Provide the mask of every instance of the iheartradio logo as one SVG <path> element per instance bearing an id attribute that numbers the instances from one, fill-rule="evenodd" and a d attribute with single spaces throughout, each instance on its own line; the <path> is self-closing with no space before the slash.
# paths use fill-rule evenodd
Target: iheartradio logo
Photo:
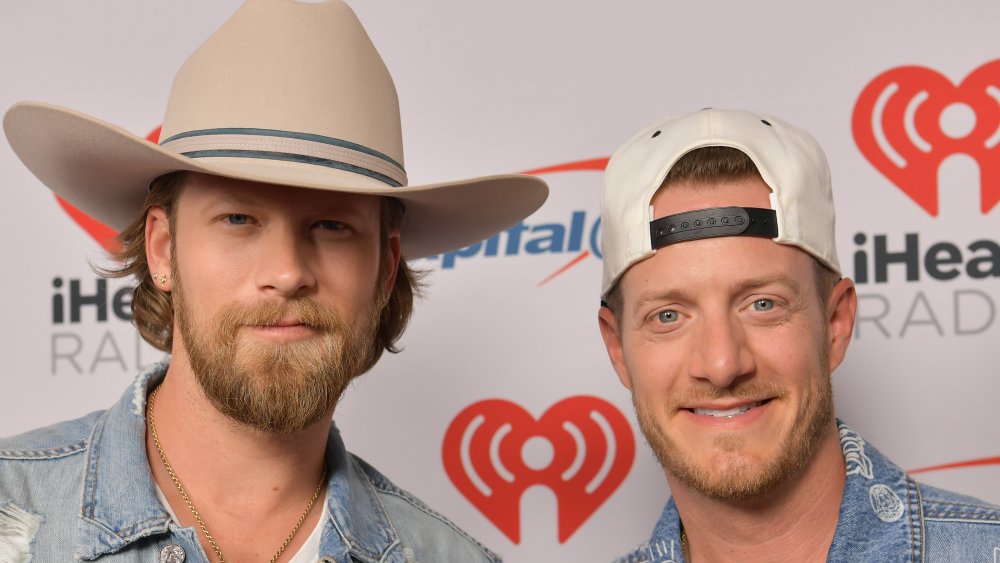
<path id="1" fill-rule="evenodd" d="M 981 212 L 986 215 L 1000 200 L 1000 59 L 981 65 L 956 86 L 949 79 L 933 69 L 917 66 L 898 67 L 882 73 L 865 87 L 855 105 L 852 121 L 852 131 L 858 147 L 871 164 L 930 215 L 937 216 L 939 208 L 938 168 L 947 157 L 960 153 L 971 156 L 978 164 L 980 174 Z"/>
<path id="2" fill-rule="evenodd" d="M 484 400 L 471 405 L 458 414 L 447 430 L 443 444 L 443 461 L 448 476 L 461 493 L 516 545 L 520 542 L 520 501 L 524 492 L 532 486 L 541 485 L 550 489 L 557 498 L 558 539 L 561 544 L 569 539 L 621 484 L 630 471 L 635 455 L 635 443 L 631 427 L 622 413 L 607 401 L 591 396 L 573 396 L 556 403 L 537 419 L 515 402 L 497 399 Z"/>

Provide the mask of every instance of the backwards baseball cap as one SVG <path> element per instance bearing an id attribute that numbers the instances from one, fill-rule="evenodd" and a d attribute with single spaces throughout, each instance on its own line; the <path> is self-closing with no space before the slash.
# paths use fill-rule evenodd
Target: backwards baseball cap
<path id="1" fill-rule="evenodd" d="M 602 299 L 607 295 L 630 266 L 653 255 L 661 246 L 695 239 L 722 236 L 766 236 L 778 243 L 798 246 L 839 274 L 840 270 L 834 237 L 835 216 L 829 167 L 822 149 L 809 133 L 774 117 L 741 110 L 708 109 L 666 117 L 639 132 L 613 153 L 605 172 L 602 193 L 602 242 L 603 264 Z M 731 147 L 745 153 L 755 164 L 763 180 L 770 188 L 770 210 L 735 207 L 696 210 L 654 220 L 651 200 L 676 162 L 694 149 L 711 146 Z"/>

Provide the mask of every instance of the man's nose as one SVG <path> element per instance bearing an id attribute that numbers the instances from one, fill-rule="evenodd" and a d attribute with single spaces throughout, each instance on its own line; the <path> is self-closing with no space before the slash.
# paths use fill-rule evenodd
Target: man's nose
<path id="1" fill-rule="evenodd" d="M 752 373 L 755 369 L 755 361 L 748 344 L 746 332 L 737 320 L 725 315 L 718 315 L 711 317 L 703 317 L 700 321 L 699 329 L 695 339 L 695 349 L 689 364 L 689 376 L 706 381 L 718 388 L 727 388 L 739 378 Z"/>
<path id="2" fill-rule="evenodd" d="M 285 297 L 292 297 L 308 291 L 315 286 L 316 280 L 313 268 L 313 257 L 310 242 L 307 237 L 296 232 L 292 226 L 272 225 L 266 234 L 258 256 L 257 285 L 260 290 Z"/>

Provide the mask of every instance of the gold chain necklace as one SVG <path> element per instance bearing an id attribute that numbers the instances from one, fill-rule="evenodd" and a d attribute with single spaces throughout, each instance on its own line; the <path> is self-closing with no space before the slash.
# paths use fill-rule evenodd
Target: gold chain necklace
<path id="1" fill-rule="evenodd" d="M 213 536 L 209 532 L 206 525 L 165 455 L 157 435 L 153 411 L 153 407 L 158 387 L 149 396 L 147 411 L 147 417 L 151 436 L 162 463 L 170 478 L 197 522 L 202 532 L 216 555 L 222 563 L 227 563 L 226 559 Z M 281 545 L 275 555 L 270 559 L 270 563 L 275 563 L 296 535 L 310 512 L 321 491 L 326 479 L 326 467 L 324 463 L 320 479 L 306 507 L 288 536 Z"/>

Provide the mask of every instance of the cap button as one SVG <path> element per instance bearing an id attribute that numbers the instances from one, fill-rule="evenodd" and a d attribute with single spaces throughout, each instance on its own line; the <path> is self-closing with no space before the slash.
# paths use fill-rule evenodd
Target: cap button
<path id="1" fill-rule="evenodd" d="M 159 554 L 159 563 L 184 563 L 186 556 L 184 549 L 179 545 L 171 544 L 162 548 Z"/>

